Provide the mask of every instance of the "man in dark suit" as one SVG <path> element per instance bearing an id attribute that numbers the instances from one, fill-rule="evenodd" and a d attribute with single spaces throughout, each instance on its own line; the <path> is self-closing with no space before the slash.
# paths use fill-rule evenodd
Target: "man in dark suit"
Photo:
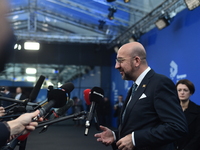
<path id="1" fill-rule="evenodd" d="M 5 88 L 5 89 L 2 94 L 3 97 L 12 98 L 13 98 L 12 93 L 11 94 L 10 90 L 8 86 L 3 87 Z M 3 107 L 9 106 L 10 105 L 14 103 L 7 101 L 3 101 L 1 102 Z"/>
<path id="2" fill-rule="evenodd" d="M 123 99 L 123 95 L 118 95 L 118 100 L 114 106 L 114 117 L 117 117 L 117 127 L 119 125 L 120 121 L 120 116 L 124 101 Z"/>
<path id="3" fill-rule="evenodd" d="M 113 149 L 126 150 L 173 150 L 174 148 L 173 141 L 183 136 L 187 133 L 187 125 L 185 116 L 181 109 L 176 89 L 174 83 L 168 78 L 166 76 L 155 73 L 148 65 L 146 58 L 146 52 L 144 48 L 140 43 L 136 42 L 132 42 L 122 46 L 119 50 L 117 56 L 115 68 L 118 69 L 121 75 L 123 80 L 130 80 L 134 81 L 134 86 L 137 85 L 134 89 L 131 95 L 133 86 L 128 93 L 127 97 L 124 104 L 121 115 L 120 124 L 117 131 L 112 132 L 109 128 L 103 126 L 99 126 L 103 132 L 95 134 L 96 139 L 106 145 L 112 145 Z"/>
<path id="4" fill-rule="evenodd" d="M 16 93 L 15 98 L 17 100 L 23 100 L 27 98 L 25 94 L 23 92 L 21 87 L 17 87 L 16 89 Z"/>

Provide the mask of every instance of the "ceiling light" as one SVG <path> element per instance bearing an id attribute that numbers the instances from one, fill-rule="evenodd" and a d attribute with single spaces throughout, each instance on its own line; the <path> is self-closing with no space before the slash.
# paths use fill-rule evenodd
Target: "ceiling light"
<path id="1" fill-rule="evenodd" d="M 120 42 L 117 42 L 119 43 L 114 46 L 114 52 L 115 50 L 116 54 L 121 46 Z"/>
<path id="2" fill-rule="evenodd" d="M 185 0 L 186 5 L 189 10 L 192 10 L 199 6 L 200 6 L 200 0 Z"/>
<path id="3" fill-rule="evenodd" d="M 47 31 L 45 32 L 50 31 L 48 29 L 43 27 L 42 30 Z"/>
<path id="4" fill-rule="evenodd" d="M 126 3 L 130 2 L 130 0 L 124 0 L 125 4 Z"/>
<path id="5" fill-rule="evenodd" d="M 134 42 L 139 41 L 138 37 L 137 39 L 135 35 L 132 35 L 130 39 L 129 38 L 129 42 Z"/>
<path id="6" fill-rule="evenodd" d="M 19 43 L 18 47 L 18 50 L 21 50 L 21 45 Z"/>
<path id="7" fill-rule="evenodd" d="M 20 18 L 18 17 L 20 16 L 17 15 L 13 16 L 13 18 L 14 20 Z"/>
<path id="8" fill-rule="evenodd" d="M 109 7 L 108 10 L 109 10 L 108 19 L 113 20 L 114 18 L 114 13 L 118 10 L 114 7 Z"/>
<path id="9" fill-rule="evenodd" d="M 142 33 L 139 31 L 135 32 L 134 30 L 133 33 L 129 40 L 129 42 L 134 42 L 139 41 L 140 37 Z"/>
<path id="10" fill-rule="evenodd" d="M 55 74 L 58 74 L 59 73 L 59 69 L 55 68 L 54 71 Z"/>
<path id="11" fill-rule="evenodd" d="M 37 42 L 25 42 L 24 45 L 24 49 L 27 50 L 39 50 L 40 48 L 40 44 Z"/>
<path id="12" fill-rule="evenodd" d="M 18 48 L 18 44 L 15 44 L 14 47 L 14 49 L 17 49 Z"/>
<path id="13" fill-rule="evenodd" d="M 36 81 L 36 77 L 31 76 L 27 76 L 26 79 L 27 81 L 31 82 L 35 82 Z"/>
<path id="14" fill-rule="evenodd" d="M 26 74 L 36 74 L 37 72 L 38 71 L 34 68 L 26 68 Z"/>
<path id="15" fill-rule="evenodd" d="M 115 46 L 114 49 L 115 52 L 117 53 L 119 49 L 119 47 L 117 46 Z"/>
<path id="16" fill-rule="evenodd" d="M 106 22 L 102 20 L 99 20 L 99 24 L 98 29 L 101 30 L 102 30 Z"/>
<path id="17" fill-rule="evenodd" d="M 129 37 L 129 42 L 138 42 L 140 38 L 143 33 L 142 34 L 141 29 L 137 28 L 135 28 L 132 32 L 132 34 L 130 38 Z"/>
<path id="18" fill-rule="evenodd" d="M 155 23 L 155 25 L 156 25 L 159 30 L 160 28 L 160 30 L 164 28 L 170 24 L 170 19 L 168 17 L 164 16 L 160 17 Z"/>

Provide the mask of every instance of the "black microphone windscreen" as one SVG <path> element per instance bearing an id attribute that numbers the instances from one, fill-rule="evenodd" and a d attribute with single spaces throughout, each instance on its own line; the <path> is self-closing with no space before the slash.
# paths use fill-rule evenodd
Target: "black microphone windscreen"
<path id="1" fill-rule="evenodd" d="M 98 87 L 93 87 L 91 90 L 89 97 L 89 98 L 91 102 L 95 102 L 98 103 L 102 101 L 104 97 L 104 92 L 102 88 Z"/>
<path id="2" fill-rule="evenodd" d="M 71 99 L 70 99 L 66 102 L 68 103 L 66 104 L 62 107 L 58 108 L 56 111 L 56 113 L 60 116 L 64 115 L 68 109 L 74 105 L 74 101 Z"/>
<path id="3" fill-rule="evenodd" d="M 49 85 L 47 90 L 50 91 L 54 89 L 53 85 Z"/>
<path id="4" fill-rule="evenodd" d="M 66 93 L 63 91 L 59 89 L 55 89 L 51 91 L 48 95 L 48 101 L 54 100 L 55 102 L 54 108 L 59 108 L 65 105 L 67 100 Z"/>
<path id="5" fill-rule="evenodd" d="M 66 93 L 70 93 L 74 88 L 74 85 L 70 82 L 63 84 L 60 88 L 65 90 Z"/>
<path id="6" fill-rule="evenodd" d="M 41 75 L 38 80 L 35 86 L 31 92 L 30 96 L 29 100 L 30 98 L 30 101 L 32 101 L 36 99 L 40 90 L 43 83 L 45 79 L 46 78 L 42 75 Z"/>

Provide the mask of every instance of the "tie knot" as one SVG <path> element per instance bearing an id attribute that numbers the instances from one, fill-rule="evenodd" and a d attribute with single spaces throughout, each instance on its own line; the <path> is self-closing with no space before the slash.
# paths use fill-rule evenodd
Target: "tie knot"
<path id="1" fill-rule="evenodd" d="M 136 90 L 137 86 L 137 84 L 135 82 L 132 87 L 132 96 Z"/>

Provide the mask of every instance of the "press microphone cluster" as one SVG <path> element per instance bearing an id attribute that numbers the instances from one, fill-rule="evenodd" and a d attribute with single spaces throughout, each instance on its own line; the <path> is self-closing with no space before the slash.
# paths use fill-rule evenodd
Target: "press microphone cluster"
<path id="1" fill-rule="evenodd" d="M 64 106 L 66 104 L 67 100 L 67 96 L 66 94 L 71 92 L 74 88 L 74 85 L 71 83 L 67 83 L 63 85 L 58 89 L 51 89 L 48 93 L 48 101 L 40 108 L 39 109 L 40 112 L 38 116 L 33 119 L 36 120 L 41 117 L 43 117 L 49 112 L 51 108 L 60 108 Z"/>
<path id="2" fill-rule="evenodd" d="M 94 87 L 90 90 L 88 89 L 84 90 L 84 96 L 86 103 L 87 104 L 91 104 L 89 112 L 88 112 L 85 124 L 85 136 L 87 136 L 89 131 L 90 125 L 91 127 L 91 122 L 93 118 L 95 113 L 96 105 L 102 101 L 103 101 L 104 96 L 104 92 L 102 88 L 98 87 Z"/>
<path id="3" fill-rule="evenodd" d="M 73 100 L 70 100 L 68 96 L 67 98 L 67 94 L 69 95 L 70 92 L 74 89 L 74 85 L 71 83 L 67 83 L 63 85 L 60 88 L 56 89 L 51 88 L 48 92 L 48 97 L 47 101 L 42 103 L 34 108 L 34 110 L 39 109 L 40 112 L 38 116 L 34 118 L 33 117 L 33 121 L 37 121 L 39 119 L 37 118 L 43 117 L 48 113 L 49 113 L 51 108 L 59 108 L 56 113 L 58 114 L 56 115 L 63 115 L 67 110 L 68 109 L 73 105 Z M 15 147 L 18 143 L 19 142 L 23 141 L 27 138 L 30 133 L 26 133 L 28 134 L 18 136 L 18 137 L 8 144 L 6 148 L 14 149 Z M 52 123 L 47 121 L 47 122 L 39 126 L 43 126 L 47 124 L 49 125 Z M 56 118 L 54 116 L 51 121 L 52 121 Z"/>

